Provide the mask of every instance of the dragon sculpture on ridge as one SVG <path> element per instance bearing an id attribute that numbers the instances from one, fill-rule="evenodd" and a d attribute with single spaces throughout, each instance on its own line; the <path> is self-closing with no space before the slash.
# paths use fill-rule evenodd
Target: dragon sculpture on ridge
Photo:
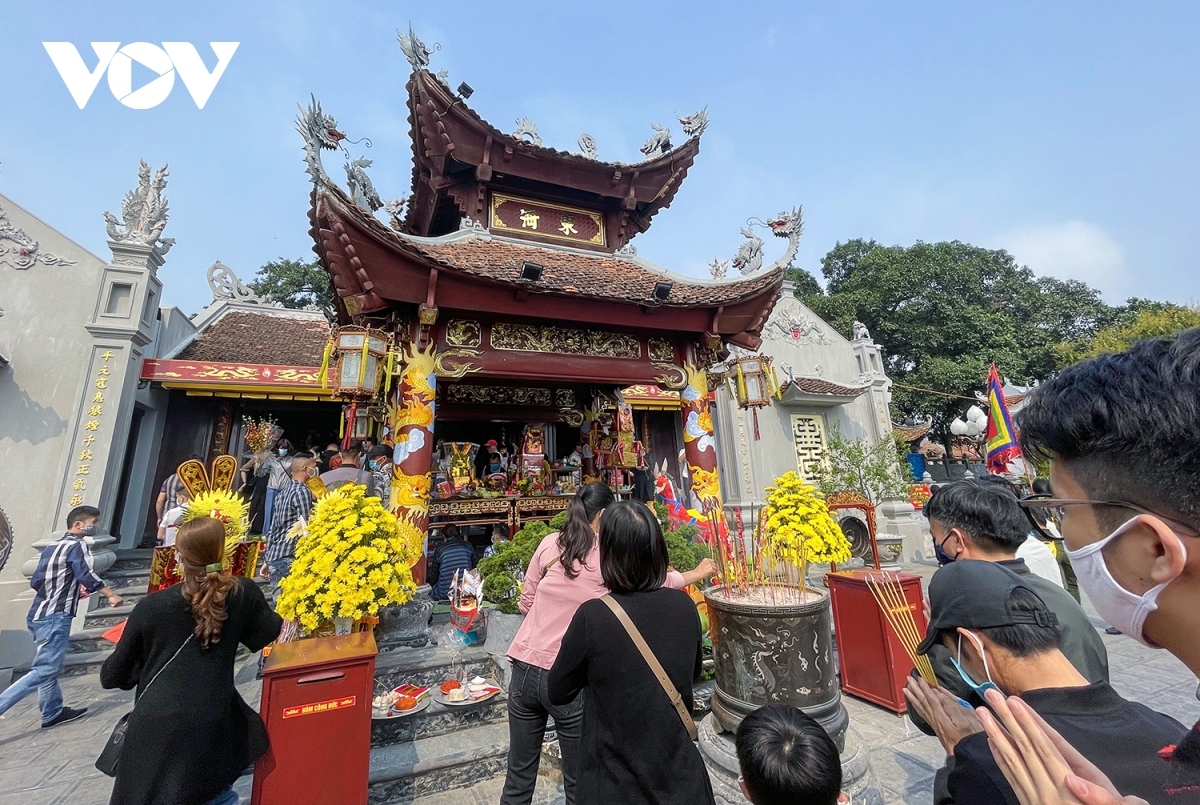
<path id="1" fill-rule="evenodd" d="M 152 246 L 157 254 L 164 255 L 174 245 L 174 238 L 161 239 L 160 235 L 168 222 L 168 201 L 161 195 L 167 184 L 168 169 L 165 164 L 158 169 L 151 179 L 151 169 L 145 160 L 139 160 L 138 186 L 127 193 L 122 203 L 121 221 L 109 211 L 103 213 L 109 238 L 114 242 Z"/>

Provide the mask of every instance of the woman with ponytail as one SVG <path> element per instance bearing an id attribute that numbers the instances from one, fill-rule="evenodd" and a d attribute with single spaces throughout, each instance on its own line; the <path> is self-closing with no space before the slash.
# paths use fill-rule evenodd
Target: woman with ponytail
<path id="1" fill-rule="evenodd" d="M 224 564 L 225 530 L 219 519 L 199 518 L 179 526 L 174 547 L 183 582 L 144 598 L 134 607 L 117 646 L 100 671 L 103 688 L 136 689 L 136 705 L 128 718 L 126 735 L 118 766 L 110 805 L 234 805 L 239 801 L 231 785 L 267 748 L 267 736 L 260 716 L 241 699 L 234 685 L 234 667 L 239 643 L 256 653 L 277 637 L 283 620 L 271 610 L 258 586 L 247 578 L 233 577 Z"/>
<path id="2" fill-rule="evenodd" d="M 562 639 L 579 605 L 609 593 L 601 573 L 597 532 L 602 513 L 617 501 L 608 485 L 596 482 L 583 485 L 569 503 L 566 523 L 561 532 L 548 533 L 535 551 L 527 571 L 518 609 L 525 617 L 507 654 L 512 662 L 512 677 L 508 692 L 510 743 L 507 774 L 500 805 L 528 805 L 533 799 L 547 719 L 553 716 L 562 756 L 562 771 L 567 805 L 573 805 L 579 742 L 582 728 L 583 704 L 581 696 L 560 707 L 549 704 L 546 679 L 559 651 Z M 687 576 L 674 571 L 668 573 L 664 586 L 681 588 L 709 573 L 706 566 Z"/>

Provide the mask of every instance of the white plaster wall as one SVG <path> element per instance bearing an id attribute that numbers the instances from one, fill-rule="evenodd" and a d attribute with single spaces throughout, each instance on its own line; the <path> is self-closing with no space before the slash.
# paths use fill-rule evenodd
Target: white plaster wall
<path id="1" fill-rule="evenodd" d="M 11 556 L 0 574 L 0 628 L 23 628 L 25 608 L 12 600 L 29 587 L 20 567 L 33 553 L 31 544 L 64 527 L 52 521 L 58 490 L 67 464 L 69 425 L 84 384 L 92 339 L 84 326 L 96 302 L 104 261 L 73 242 L 6 197 L 0 195 L 0 205 L 12 225 L 19 227 L 40 244 L 40 250 L 77 262 L 69 266 L 36 265 L 22 271 L 0 262 L 0 351 L 11 363 L 0 368 L 0 465 L 5 468 L 5 480 L 0 486 L 0 503 L 12 522 L 15 542 Z"/>

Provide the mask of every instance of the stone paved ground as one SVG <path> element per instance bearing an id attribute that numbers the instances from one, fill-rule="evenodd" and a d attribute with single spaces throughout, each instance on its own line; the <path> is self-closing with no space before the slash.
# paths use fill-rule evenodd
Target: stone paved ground
<path id="1" fill-rule="evenodd" d="M 63 679 L 64 696 L 69 705 L 90 707 L 87 719 L 42 732 L 35 697 L 25 699 L 0 720 L 0 805 L 99 805 L 108 801 L 112 781 L 95 770 L 93 762 L 117 718 L 131 708 L 132 694 L 100 690 L 96 675 Z M 907 719 L 849 697 L 844 697 L 853 725 L 871 749 L 872 762 L 888 803 L 929 803 L 933 776 L 945 757 L 937 740 L 920 734 Z M 1165 652 L 1146 649 L 1124 636 L 1106 636 L 1113 684 L 1120 693 L 1189 724 L 1200 718 L 1200 704 L 1195 697 L 1197 681 L 1183 665 Z M 260 685 L 253 680 L 253 666 L 244 661 L 238 673 L 239 687 L 248 702 L 257 707 Z M 932 573 L 933 567 L 913 567 L 924 576 Z M 1105 626 L 1087 607 L 1099 629 Z"/>

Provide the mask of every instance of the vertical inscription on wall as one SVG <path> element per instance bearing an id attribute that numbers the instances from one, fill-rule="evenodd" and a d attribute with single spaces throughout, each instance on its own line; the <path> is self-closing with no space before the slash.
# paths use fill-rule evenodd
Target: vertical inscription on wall
<path id="1" fill-rule="evenodd" d="M 798 474 L 808 482 L 816 483 L 816 470 L 826 462 L 825 420 L 823 414 L 792 414 L 791 419 L 791 430 L 796 453 Z"/>

